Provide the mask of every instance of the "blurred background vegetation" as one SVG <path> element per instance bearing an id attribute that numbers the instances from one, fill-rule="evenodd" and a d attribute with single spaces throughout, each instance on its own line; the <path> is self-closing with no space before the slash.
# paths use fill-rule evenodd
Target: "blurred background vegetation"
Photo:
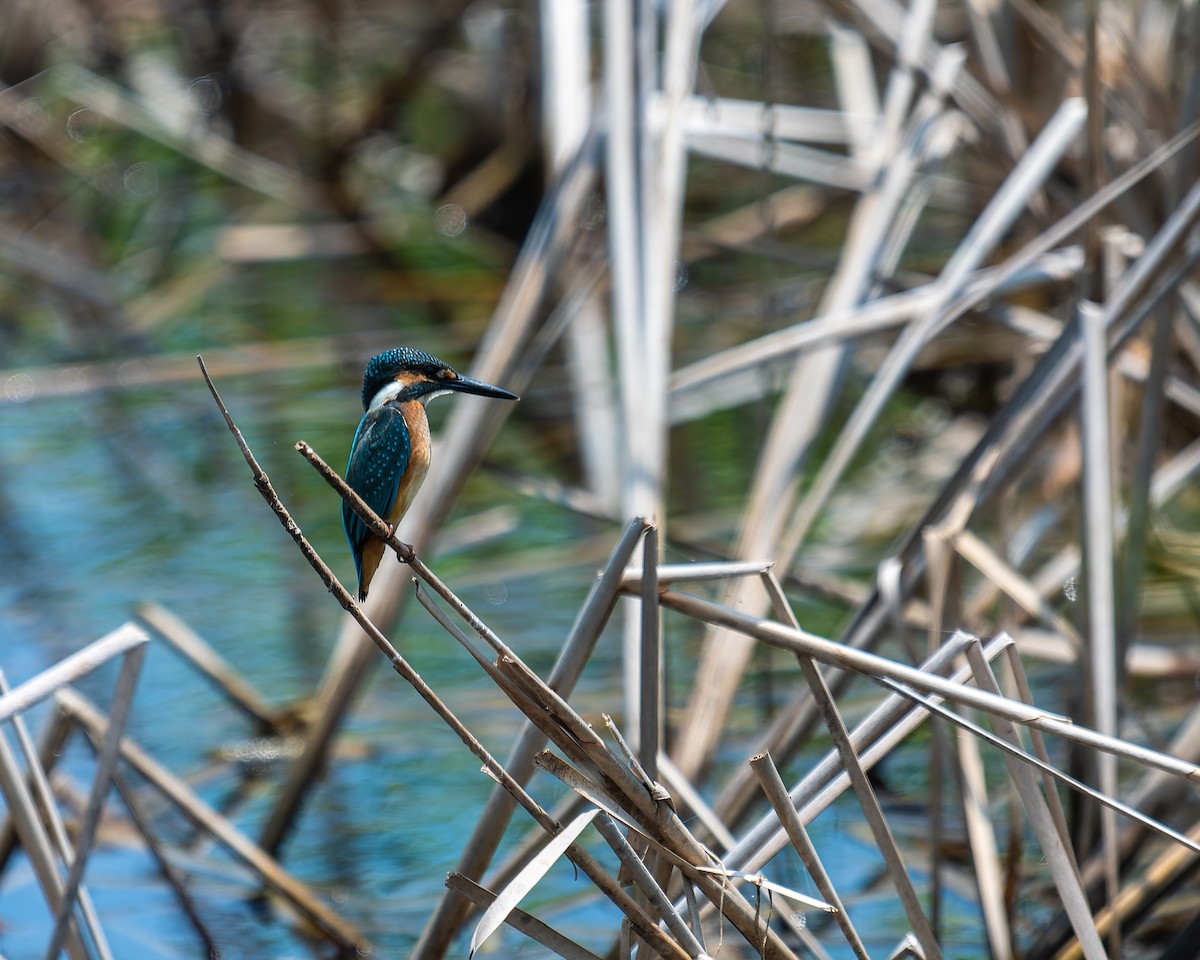
<path id="1" fill-rule="evenodd" d="M 253 447 L 317 548 L 345 581 L 352 577 L 335 498 L 291 450 L 302 437 L 338 467 L 358 421 L 360 371 L 374 351 L 411 343 L 466 369 L 485 335 L 562 163 L 549 132 L 547 5 L 515 0 L 244 2 L 233 0 L 6 0 L 0 18 L 0 661 L 21 680 L 155 600 L 181 615 L 278 704 L 299 702 L 315 688 L 341 619 L 257 497 L 197 375 L 193 355 L 202 352 Z M 582 362 L 619 381 L 619 334 L 608 321 L 610 200 L 603 177 L 592 180 L 553 257 L 518 405 L 444 523 L 436 557 L 441 574 L 540 670 L 548 665 L 629 511 L 616 468 L 588 453 L 586 390 L 555 310 L 584 288 L 602 305 L 600 348 Z M 925 345 L 829 498 L 802 550 L 781 567 L 805 629 L 836 638 L 877 595 L 878 572 L 1073 316 L 1084 279 L 1078 268 L 972 310 Z M 287 866 L 331 896 L 388 957 L 411 948 L 492 784 L 411 696 L 366 696 L 288 851 Z M 772 130 L 762 130 L 736 163 L 719 135 L 704 143 L 701 110 L 687 164 L 669 356 L 671 372 L 818 315 L 864 189 L 851 136 L 822 146 L 845 181 L 808 182 L 783 162 Z M 935 278 L 1024 151 L 1067 97 L 1083 93 L 1085 3 L 939 4 L 932 30 L 939 44 L 963 44 L 967 75 L 993 99 L 966 120 L 955 149 L 923 185 L 933 197 L 894 263 L 871 279 L 871 299 L 912 290 Z M 1034 680 L 1053 708 L 1080 709 L 1081 668 L 1058 627 L 1083 624 L 1077 568 L 1082 525 L 1080 436 L 1073 408 L 1058 417 L 976 519 L 976 530 L 1040 587 L 1045 607 L 1033 616 L 962 563 L 945 629 L 1025 628 L 1025 649 L 1046 655 Z M 703 31 L 694 83 L 697 97 L 844 111 L 853 79 L 833 49 L 855 30 L 867 87 L 901 69 L 898 3 L 763 1 L 695 4 Z M 796 358 L 782 351 L 690 392 L 673 381 L 666 459 L 664 560 L 726 559 L 743 549 L 743 513 Z M 1187 485 L 1152 510 L 1120 588 L 1137 599 L 1121 611 L 1125 649 L 1144 644 L 1131 684 L 1138 718 L 1162 745 L 1195 704 L 1197 493 Z M 1192 119 L 1196 4 L 1107 4 L 1101 74 L 1112 121 L 1103 141 L 1111 176 L 1130 167 Z M 259 767 L 218 752 L 250 732 L 168 655 L 153 651 L 130 729 L 175 769 L 196 771 L 208 798 L 253 826 L 271 809 Z M 129 885 L 135 896 L 111 895 L 114 943 L 188 957 L 191 941 L 167 896 L 154 901 L 147 863 L 119 844 L 96 861 L 97 887 Z M 799 674 L 793 657 L 758 649 L 736 691 L 722 735 L 690 773 L 710 780 L 740 766 Z M 408 616 L 399 634 L 421 670 L 502 753 L 512 733 L 504 703 L 421 617 Z M 194 866 L 210 917 L 247 958 L 294 956 L 304 936 L 256 922 L 254 881 L 201 848 Z M 797 460 L 789 496 L 822 464 L 898 336 L 895 324 L 850 337 L 811 451 Z M 820 827 L 876 945 L 895 943 L 906 921 L 863 861 L 874 853 L 854 813 Z M 1196 301 L 1184 298 L 1165 368 L 1175 380 L 1149 460 L 1160 465 L 1196 437 Z M 1115 205 L 1128 234 L 1106 247 L 1114 279 L 1169 216 L 1195 175 L 1191 153 Z M 1085 153 L 1068 151 L 988 263 L 1013 252 L 1092 193 Z M 1136 499 L 1135 463 L 1151 334 L 1137 334 L 1127 348 L 1143 375 L 1113 382 L 1117 501 Z M 683 726 L 705 632 L 692 624 L 667 627 L 668 741 Z M 0 949 L 18 958 L 42 940 L 29 878 L 0 885 Z M 928 805 L 926 741 L 876 772 L 882 790 L 898 804 Z M 946 954 L 988 955 L 972 892 L 947 886 Z M 579 707 L 616 712 L 622 655 L 618 636 L 599 650 Z M 919 660 L 932 619 L 923 595 L 879 640 L 891 656 Z M 1015 938 L 1032 943 L 1056 908 L 1049 896 L 1022 912 Z M 977 20 L 982 9 L 996 21 L 1006 72 L 999 80 Z M 575 922 L 605 945 L 612 919 L 585 901 Z M 595 33 L 581 70 L 600 90 L 602 51 Z M 924 855 L 926 820 L 896 827 Z M 639 14 L 658 24 L 668 5 L 643 4 Z M 787 760 L 793 774 L 815 755 L 808 747 Z M 88 769 L 78 744 L 64 771 Z M 436 430 L 452 415 L 440 403 L 430 409 Z M 1074 548 L 1074 568 L 1049 562 Z M 851 687 L 845 709 L 866 710 Z"/>

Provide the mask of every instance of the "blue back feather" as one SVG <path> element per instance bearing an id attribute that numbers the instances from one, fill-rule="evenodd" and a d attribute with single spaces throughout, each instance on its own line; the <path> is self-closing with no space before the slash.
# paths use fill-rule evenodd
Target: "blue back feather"
<path id="1" fill-rule="evenodd" d="M 345 476 L 347 482 L 377 514 L 386 520 L 398 493 L 400 482 L 406 470 L 411 455 L 411 439 L 400 408 L 392 404 L 386 404 L 363 415 L 356 431 Z M 363 550 L 370 534 L 366 524 L 344 501 L 342 505 L 343 526 L 352 551 L 361 590 Z"/>

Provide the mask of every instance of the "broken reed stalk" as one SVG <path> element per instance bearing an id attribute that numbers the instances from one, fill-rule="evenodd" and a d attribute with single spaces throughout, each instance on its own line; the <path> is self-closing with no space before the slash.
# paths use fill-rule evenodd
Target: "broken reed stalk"
<path id="1" fill-rule="evenodd" d="M 0 793 L 6 800 L 14 832 L 27 857 L 46 904 L 57 914 L 63 902 L 63 883 L 50 839 L 43 828 L 33 796 L 21 773 L 4 731 L 0 730 Z M 78 929 L 73 923 L 68 929 L 66 947 L 70 960 L 87 960 L 88 954 Z"/>
<path id="2" fill-rule="evenodd" d="M 1136 744 L 1103 735 L 1057 714 L 970 686 L 956 683 L 907 665 L 773 622 L 759 619 L 715 603 L 672 590 L 662 590 L 659 598 L 664 605 L 697 619 L 726 626 L 784 649 L 805 652 L 818 661 L 873 677 L 878 675 L 889 676 L 913 687 L 1055 735 L 1195 781 L 1200 781 L 1200 766 Z"/>
<path id="3" fill-rule="evenodd" d="M 47 778 L 51 774 L 64 747 L 71 730 L 71 723 L 57 712 L 52 712 L 48 723 L 41 733 L 34 761 L 30 766 L 39 769 Z M 2 873 L 17 844 L 17 838 L 11 818 L 6 817 L 0 827 L 0 873 Z"/>
<path id="4" fill-rule="evenodd" d="M 294 909 L 331 941 L 340 947 L 350 949 L 365 948 L 365 941 L 355 927 L 318 899 L 309 888 L 281 867 L 279 863 L 250 840 L 225 817 L 202 800 L 191 787 L 158 763 L 127 736 L 120 739 L 120 757 L 193 824 L 213 838 L 252 870 L 266 886 L 288 901 Z M 74 723 L 94 742 L 102 741 L 110 727 L 101 711 L 69 686 L 56 694 L 56 710 Z"/>
<path id="5" fill-rule="evenodd" d="M 838 894 L 803 824 L 797 815 L 778 770 L 768 753 L 761 753 L 749 758 L 749 764 L 764 793 L 822 897 L 836 909 L 834 918 L 858 960 L 870 960 L 866 948 L 849 918 Z"/>
<path id="6" fill-rule="evenodd" d="M 31 795 L 37 805 L 39 814 L 62 863 L 71 864 L 73 856 L 70 840 L 51 789 L 48 772 L 43 767 L 39 753 L 32 741 L 22 715 L 16 714 L 11 721 L 24 762 Z M 78 902 L 85 927 L 99 957 L 103 960 L 111 960 L 112 955 L 87 889 L 81 885 L 78 892 Z M 0 695 L 8 692 L 9 688 L 4 672 L 0 669 Z"/>

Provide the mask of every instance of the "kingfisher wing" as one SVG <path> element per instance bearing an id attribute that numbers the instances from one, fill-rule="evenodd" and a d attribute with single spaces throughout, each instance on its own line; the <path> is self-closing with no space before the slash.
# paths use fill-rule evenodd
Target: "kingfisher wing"
<path id="1" fill-rule="evenodd" d="M 365 413 L 355 434 L 345 476 L 347 482 L 377 514 L 386 519 L 395 501 L 401 480 L 407 468 L 411 452 L 411 442 L 408 429 L 399 409 L 389 403 Z M 352 551 L 360 584 L 362 579 L 362 553 L 370 534 L 366 524 L 344 501 L 342 507 L 343 526 Z"/>

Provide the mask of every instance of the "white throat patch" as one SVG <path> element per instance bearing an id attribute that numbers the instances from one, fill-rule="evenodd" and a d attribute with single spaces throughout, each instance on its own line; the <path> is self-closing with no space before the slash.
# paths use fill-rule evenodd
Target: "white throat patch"
<path id="1" fill-rule="evenodd" d="M 396 381 L 391 381 L 379 390 L 372 399 L 369 406 L 369 411 L 374 411 L 394 398 L 404 389 L 406 385 Z"/>
<path id="2" fill-rule="evenodd" d="M 423 405 L 428 404 L 429 401 L 435 398 L 453 393 L 453 390 L 443 389 L 426 394 L 419 398 Z"/>

